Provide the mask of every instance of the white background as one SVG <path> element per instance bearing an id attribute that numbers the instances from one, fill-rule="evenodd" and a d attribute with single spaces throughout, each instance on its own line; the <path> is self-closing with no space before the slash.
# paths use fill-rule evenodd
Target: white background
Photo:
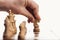
<path id="1" fill-rule="evenodd" d="M 41 18 L 41 22 L 39 24 L 40 29 L 40 33 L 38 39 L 45 39 L 43 40 L 48 39 L 52 39 L 53 40 L 54 39 L 59 40 L 60 38 L 60 0 L 34 0 L 39 6 L 39 14 Z M 3 33 L 5 28 L 4 25 L 4 21 L 6 17 L 8 14 L 7 12 L 0 12 L 0 39 L 4 38 L 3 37 Z M 19 32 L 19 25 L 22 21 L 26 21 L 27 23 L 27 18 L 25 16 L 19 15 L 15 15 L 16 24 L 17 30 L 17 35 L 16 33 L 15 38 L 16 40 Z M 28 23 L 26 24 L 27 30 L 26 39 L 34 39 L 33 26 L 33 24 L 32 23 Z"/>

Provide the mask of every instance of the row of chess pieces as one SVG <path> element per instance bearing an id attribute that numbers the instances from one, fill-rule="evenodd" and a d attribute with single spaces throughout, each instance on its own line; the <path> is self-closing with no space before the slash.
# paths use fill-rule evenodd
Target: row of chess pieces
<path id="1" fill-rule="evenodd" d="M 8 40 L 13 39 L 13 37 L 17 32 L 16 26 L 14 18 L 14 16 L 15 18 L 14 13 L 13 14 L 11 10 L 9 10 L 9 14 L 6 18 L 4 22 L 5 30 L 3 36 L 3 40 Z M 20 31 L 18 36 L 18 40 L 24 40 L 25 38 L 26 33 L 27 31 L 26 26 L 26 22 L 24 20 L 20 25 L 19 27 Z M 33 30 L 35 34 L 38 34 L 40 30 L 39 29 L 39 25 L 37 23 L 37 19 L 34 23 L 34 30 Z"/>

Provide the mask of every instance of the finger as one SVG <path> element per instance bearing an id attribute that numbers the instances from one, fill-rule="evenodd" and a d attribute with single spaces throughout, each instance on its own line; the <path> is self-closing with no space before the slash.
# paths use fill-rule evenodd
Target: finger
<path id="1" fill-rule="evenodd" d="M 36 18 L 33 13 L 33 10 L 29 7 L 27 5 L 26 9 L 32 14 L 34 18 Z M 30 23 L 30 19 L 28 19 L 29 24 Z"/>
<path id="2" fill-rule="evenodd" d="M 27 6 L 29 6 L 32 10 L 33 8 L 34 13 L 33 13 L 36 18 L 36 19 L 40 20 L 40 16 L 38 14 L 39 9 L 38 11 L 39 6 L 33 1 L 32 0 L 28 0 Z"/>
<path id="3" fill-rule="evenodd" d="M 7 11 L 8 12 L 10 6 L 9 3 L 5 2 L 6 1 L 1 1 L 0 4 L 0 11 Z"/>
<path id="4" fill-rule="evenodd" d="M 31 22 L 34 22 L 34 18 L 31 14 L 31 13 L 26 10 L 25 7 L 17 6 L 13 6 L 12 9 L 16 14 L 20 14 L 25 16 L 29 18 L 30 20 L 31 18 Z"/>

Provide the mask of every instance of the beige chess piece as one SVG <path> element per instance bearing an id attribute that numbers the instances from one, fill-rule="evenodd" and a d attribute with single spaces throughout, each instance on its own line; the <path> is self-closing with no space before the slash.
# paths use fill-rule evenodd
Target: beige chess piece
<path id="1" fill-rule="evenodd" d="M 9 10 L 10 12 L 8 16 L 7 16 L 5 20 L 5 25 L 4 23 L 5 27 L 5 30 L 3 35 L 3 39 L 10 39 L 15 35 L 17 31 L 14 18 L 14 14 L 10 11 L 12 10 Z"/>
<path id="2" fill-rule="evenodd" d="M 34 25 L 34 33 L 36 33 L 36 34 L 40 32 L 39 25 L 37 24 L 38 22 L 38 20 L 35 20 Z"/>
<path id="3" fill-rule="evenodd" d="M 25 38 L 25 36 L 27 31 L 26 26 L 26 22 L 24 20 L 20 25 L 19 27 L 20 31 L 18 36 L 18 40 L 24 40 Z"/>

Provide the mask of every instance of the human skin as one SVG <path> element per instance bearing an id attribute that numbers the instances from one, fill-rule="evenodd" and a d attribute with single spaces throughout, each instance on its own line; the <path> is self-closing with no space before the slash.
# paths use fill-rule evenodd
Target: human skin
<path id="1" fill-rule="evenodd" d="M 38 14 L 39 9 L 38 11 L 39 7 L 33 0 L 0 0 L 0 11 L 5 11 L 9 12 L 10 8 L 11 9 L 13 13 L 18 14 L 20 14 L 26 16 L 28 18 L 28 22 L 34 22 L 36 18 L 39 22 L 40 20 L 40 16 Z"/>

